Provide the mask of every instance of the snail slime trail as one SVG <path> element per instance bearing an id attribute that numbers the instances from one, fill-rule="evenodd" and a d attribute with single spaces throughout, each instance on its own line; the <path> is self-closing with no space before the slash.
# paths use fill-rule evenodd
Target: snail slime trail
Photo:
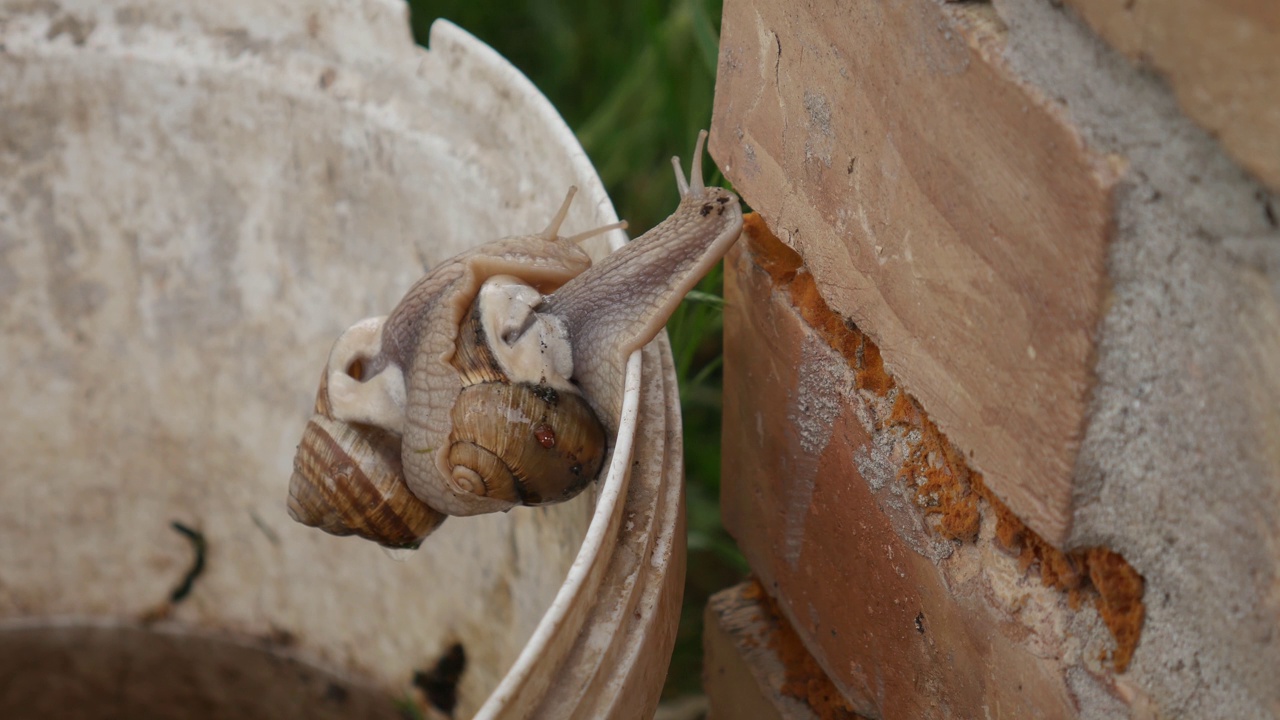
<path id="1" fill-rule="evenodd" d="M 735 242 L 742 228 L 741 202 L 729 190 L 704 186 L 701 163 L 706 131 L 699 134 L 689 177 L 684 177 L 677 157 L 672 159 L 682 200 L 669 218 L 594 264 L 579 243 L 626 224 L 610 224 L 565 238 L 559 233 L 577 189 L 571 186 L 544 231 L 483 244 L 440 264 L 414 284 L 389 315 L 360 321 L 343 333 L 333 345 L 294 463 L 288 506 L 293 519 L 336 535 L 357 535 L 390 548 L 414 549 L 450 515 L 465 516 L 564 502 L 576 496 L 600 475 L 619 425 L 626 358 L 657 335 L 684 296 Z"/>

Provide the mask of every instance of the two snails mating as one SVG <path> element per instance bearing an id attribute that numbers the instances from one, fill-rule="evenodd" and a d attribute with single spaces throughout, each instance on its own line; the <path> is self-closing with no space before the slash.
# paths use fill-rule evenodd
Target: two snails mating
<path id="1" fill-rule="evenodd" d="M 361 320 L 338 337 L 322 375 L 314 409 L 296 453 L 287 506 L 293 519 L 336 535 L 357 535 L 391 548 L 415 548 L 449 515 L 471 515 L 566 501 L 576 495 L 598 476 L 618 427 L 626 359 L 658 333 L 683 297 L 738 238 L 743 221 L 738 197 L 725 189 L 703 186 L 701 163 L 706 131 L 697 140 L 689 181 L 685 180 L 677 157 L 672 159 L 682 200 L 672 216 L 594 265 L 578 243 L 626 224 L 609 225 L 566 238 L 558 234 L 577 188 L 572 188 L 545 231 L 534 235 L 507 238 L 476 247 L 442 263 L 413 285 L 389 316 Z"/>

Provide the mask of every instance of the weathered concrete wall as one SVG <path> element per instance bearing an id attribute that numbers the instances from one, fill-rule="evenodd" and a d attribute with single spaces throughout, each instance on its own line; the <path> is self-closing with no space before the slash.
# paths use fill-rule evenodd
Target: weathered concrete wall
<path id="1" fill-rule="evenodd" d="M 1093 405 L 1075 476 L 1075 518 L 1069 545 L 1102 545 L 1121 552 L 1146 578 L 1148 619 L 1133 669 L 1125 681 L 1146 694 L 1169 717 L 1260 717 L 1280 713 L 1280 688 L 1274 683 L 1280 662 L 1280 246 L 1275 197 L 1227 158 L 1214 140 L 1182 115 L 1167 86 L 1103 46 L 1071 12 L 1036 2 L 999 0 L 995 7 L 1008 27 L 1007 57 L 1013 67 L 1056 99 L 1091 146 L 1125 160 L 1109 260 L 1111 303 L 1101 326 Z"/>
<path id="2" fill-rule="evenodd" d="M 729 178 L 779 237 L 800 254 L 792 271 L 815 289 L 797 296 L 791 279 L 759 280 L 767 261 L 738 259 L 728 275 L 739 288 L 726 331 L 734 349 L 726 359 L 726 522 L 816 658 L 862 713 L 890 717 L 944 716 L 941 697 L 959 717 L 1008 707 L 1027 671 L 1047 688 L 1025 711 L 1049 716 L 1238 718 L 1280 715 L 1280 521 L 1280 234 L 1275 197 L 1188 116 L 1164 80 L 1113 50 L 1067 8 L 1034 0 L 793 5 L 743 0 L 727 3 L 712 150 Z M 880 629 L 908 625 L 907 605 L 945 619 L 922 638 Z M 931 426 L 939 439 L 923 469 L 908 462 Z M 915 431 L 903 428 L 898 398 L 909 398 L 924 421 Z M 871 379 L 865 348 L 882 357 L 889 385 Z M 1253 117 L 1267 117 L 1277 101 L 1252 98 Z M 1008 663 L 1019 668 L 979 677 L 975 668 Z M 1225 73 L 1219 82 L 1236 93 L 1240 76 Z M 979 647 L 991 655 L 956 663 Z M 786 389 L 761 402 L 771 382 Z M 784 287 L 793 311 L 777 306 Z M 1117 654 L 1099 663 L 1099 646 Z"/>

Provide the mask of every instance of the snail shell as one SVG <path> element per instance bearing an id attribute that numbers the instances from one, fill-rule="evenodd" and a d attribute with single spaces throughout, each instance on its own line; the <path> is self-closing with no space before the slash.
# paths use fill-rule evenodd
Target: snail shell
<path id="1" fill-rule="evenodd" d="M 464 386 L 450 409 L 451 429 L 446 449 L 436 454 L 438 471 L 448 480 L 448 493 L 438 493 L 438 485 L 427 486 L 425 499 L 440 507 L 456 507 L 453 497 L 485 497 L 509 507 L 515 504 L 536 505 L 557 502 L 577 494 L 599 471 L 605 455 L 606 438 L 602 423 L 571 382 L 572 358 L 564 327 L 545 318 L 532 318 L 533 323 L 548 323 L 509 341 L 501 335 L 515 336 L 526 319 L 538 292 L 513 276 L 497 276 L 485 282 L 460 328 L 453 363 L 464 379 Z"/>
<path id="2" fill-rule="evenodd" d="M 385 318 L 372 318 L 356 324 L 341 336 L 334 347 L 322 376 L 313 414 L 304 431 L 294 462 L 294 471 L 289 490 L 288 511 L 293 519 L 335 535 L 356 535 L 391 548 L 415 548 L 447 517 L 415 497 L 405 485 L 400 457 L 401 439 L 391 432 L 370 424 L 369 420 L 396 416 L 395 408 L 381 407 L 360 418 L 337 419 L 334 413 L 334 398 L 342 408 L 354 405 L 343 393 L 344 387 L 361 380 L 362 368 L 370 349 L 377 351 Z"/>
<path id="3" fill-rule="evenodd" d="M 295 518 L 338 534 L 353 532 L 386 544 L 380 530 L 364 531 L 368 519 L 330 514 L 322 522 L 302 499 L 314 491 L 294 484 L 334 485 L 335 469 L 356 466 L 387 480 L 387 506 L 413 508 L 405 493 L 429 509 L 451 515 L 471 515 L 568 500 L 589 484 L 607 461 L 607 439 L 618 430 L 626 358 L 658 333 L 687 291 L 720 259 L 740 233 L 743 218 L 737 197 L 725 189 L 704 187 L 700 170 L 705 132 L 699 136 L 688 181 L 673 157 L 682 202 L 667 220 L 593 266 L 578 242 L 624 224 L 602 227 L 567 239 L 557 235 L 575 191 L 574 187 L 546 230 L 536 235 L 509 238 L 475 248 L 438 266 L 416 283 L 387 318 L 352 327 L 335 346 L 322 387 L 332 420 L 347 427 L 340 430 L 313 419 L 306 433 L 324 432 L 352 457 L 370 458 L 369 466 L 316 453 L 306 436 L 295 464 L 290 506 Z M 400 439 L 399 466 L 387 458 L 389 437 Z"/>

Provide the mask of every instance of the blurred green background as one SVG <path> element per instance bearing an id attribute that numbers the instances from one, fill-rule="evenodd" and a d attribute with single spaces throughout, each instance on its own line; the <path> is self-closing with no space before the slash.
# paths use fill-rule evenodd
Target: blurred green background
<path id="1" fill-rule="evenodd" d="M 415 38 L 426 45 L 430 23 L 445 17 L 485 41 L 523 71 L 554 104 L 578 137 L 598 171 L 621 217 L 628 219 L 633 238 L 665 218 L 679 202 L 669 157 L 679 155 L 687 167 L 698 130 L 709 127 L 714 89 L 721 0 L 636 0 L 621 3 L 536 0 L 410 0 Z M 721 380 L 721 269 L 717 267 L 672 317 L 668 327 L 679 377 L 685 434 L 689 556 L 683 613 L 664 698 L 700 691 L 702 611 L 710 594 L 739 581 L 747 572 L 746 564 L 721 525 L 719 507 Z M 709 183 L 725 184 L 719 172 L 707 174 Z"/>

